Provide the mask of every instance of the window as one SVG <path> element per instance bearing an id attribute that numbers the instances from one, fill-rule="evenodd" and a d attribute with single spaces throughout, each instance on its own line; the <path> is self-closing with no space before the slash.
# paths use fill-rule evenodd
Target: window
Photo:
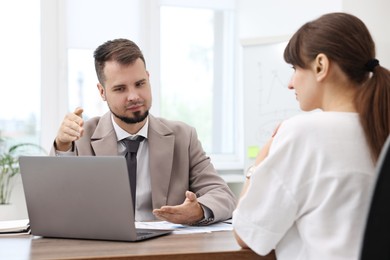
<path id="1" fill-rule="evenodd" d="M 160 110 L 161 116 L 170 119 L 183 121 L 196 128 L 205 151 L 213 157 L 215 165 L 220 165 L 224 159 L 230 162 L 237 158 L 237 152 L 239 144 L 236 137 L 238 133 L 236 121 L 237 117 L 237 104 L 234 99 L 235 93 L 234 84 L 235 80 L 234 67 L 234 11 L 227 7 L 221 8 L 214 5 L 204 5 L 204 1 L 195 1 L 194 5 L 180 6 L 181 1 L 161 1 L 160 10 Z M 208 1 L 212 3 L 216 1 Z"/>
<path id="2" fill-rule="evenodd" d="M 14 1 L 0 1 L 0 8 L 1 12 L 0 19 L 2 39 L 0 42 L 0 48 L 2 51 L 2 61 L 0 64 L 0 69 L 2 76 L 2 82 L 0 100 L 0 137 L 7 142 L 0 142 L 0 151 L 13 144 L 18 143 L 29 142 L 39 144 L 40 130 L 40 51 L 40 0 L 16 0 Z"/>
<path id="3" fill-rule="evenodd" d="M 93 50 L 85 49 L 68 49 L 68 92 L 69 98 L 69 111 L 73 111 L 77 107 L 82 107 L 84 110 L 83 116 L 84 120 L 96 116 L 100 116 L 108 110 L 106 103 L 102 101 L 102 100 L 97 89 L 97 82 L 98 82 L 94 66 L 93 54 Z"/>

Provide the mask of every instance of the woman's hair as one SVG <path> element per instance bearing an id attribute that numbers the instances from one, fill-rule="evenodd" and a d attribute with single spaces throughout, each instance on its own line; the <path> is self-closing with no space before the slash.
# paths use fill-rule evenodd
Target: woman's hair
<path id="1" fill-rule="evenodd" d="M 142 52 L 138 46 L 133 42 L 127 39 L 115 39 L 104 43 L 97 48 L 94 53 L 95 64 L 95 68 L 99 82 L 104 86 L 105 77 L 104 72 L 104 67 L 106 62 L 113 60 L 123 65 L 127 65 L 132 64 L 139 58 L 146 64 Z"/>
<path id="2" fill-rule="evenodd" d="M 358 87 L 355 98 L 355 106 L 360 116 L 360 120 L 365 133 L 366 139 L 369 145 L 373 159 L 376 161 L 384 143 L 390 132 L 390 72 L 379 64 L 375 57 L 375 45 L 371 36 L 367 28 L 363 22 L 355 16 L 344 13 L 331 13 L 322 16 L 315 20 L 305 24 L 293 35 L 284 51 L 284 58 L 287 63 L 303 68 L 307 68 L 309 63 L 313 61 L 319 53 L 323 53 L 332 61 L 338 64 L 341 69 L 347 76 Z"/>

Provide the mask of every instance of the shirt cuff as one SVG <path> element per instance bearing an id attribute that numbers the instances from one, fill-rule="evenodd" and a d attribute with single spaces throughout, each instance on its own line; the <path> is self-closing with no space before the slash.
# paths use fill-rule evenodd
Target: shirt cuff
<path id="1" fill-rule="evenodd" d="M 214 215 L 212 211 L 212 210 L 205 206 L 201 204 L 200 204 L 203 210 L 204 214 L 204 218 L 196 223 L 195 223 L 192 225 L 198 226 L 207 225 L 214 221 Z"/>
<path id="2" fill-rule="evenodd" d="M 72 145 L 70 149 L 66 151 L 61 151 L 57 150 L 56 144 L 54 140 L 55 155 L 58 156 L 73 156 L 75 155 L 74 148 L 74 142 L 72 142 Z"/>

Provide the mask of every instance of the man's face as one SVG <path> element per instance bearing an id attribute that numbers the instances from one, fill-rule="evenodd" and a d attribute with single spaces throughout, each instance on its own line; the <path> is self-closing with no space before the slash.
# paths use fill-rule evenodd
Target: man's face
<path id="1" fill-rule="evenodd" d="M 129 124 L 133 124 L 143 122 L 147 116 L 152 102 L 151 90 L 149 80 L 149 74 L 146 70 L 144 63 L 141 59 L 137 59 L 134 64 L 126 65 L 122 65 L 115 61 L 109 61 L 105 63 L 104 71 L 105 81 L 105 87 L 98 83 L 98 89 L 103 100 L 106 101 L 111 111 L 114 115 L 115 121 L 120 125 L 124 123 Z"/>

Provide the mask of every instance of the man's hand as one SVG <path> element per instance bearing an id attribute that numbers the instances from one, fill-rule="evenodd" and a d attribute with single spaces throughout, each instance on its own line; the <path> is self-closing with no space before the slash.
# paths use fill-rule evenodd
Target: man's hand
<path id="1" fill-rule="evenodd" d="M 82 118 L 83 108 L 76 108 L 74 112 L 66 115 L 61 125 L 55 140 L 56 150 L 61 151 L 67 151 L 72 147 L 72 142 L 78 140 L 82 136 L 83 132 L 83 124 L 84 122 Z"/>
<path id="2" fill-rule="evenodd" d="M 203 219 L 204 215 L 203 210 L 201 206 L 198 202 L 196 196 L 193 192 L 187 191 L 185 192 L 186 198 L 183 204 L 175 206 L 164 206 L 159 209 L 153 209 L 153 213 L 157 218 L 174 223 L 179 224 L 185 224 L 190 225 L 198 222 Z"/>

